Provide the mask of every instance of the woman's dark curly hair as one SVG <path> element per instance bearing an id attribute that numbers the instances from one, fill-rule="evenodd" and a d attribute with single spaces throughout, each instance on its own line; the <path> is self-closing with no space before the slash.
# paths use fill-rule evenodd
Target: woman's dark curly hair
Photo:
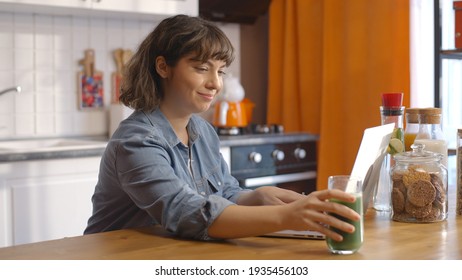
<path id="1" fill-rule="evenodd" d="M 165 19 L 148 35 L 140 45 L 137 51 L 126 65 L 121 88 L 120 100 L 123 104 L 136 110 L 151 111 L 155 109 L 163 98 L 163 91 L 161 82 L 161 78 L 156 71 L 156 57 L 163 56 L 169 66 L 174 67 L 179 60 L 185 56 L 193 54 L 195 60 L 205 62 L 210 59 L 221 60 L 225 62 L 228 67 L 234 59 L 234 49 L 231 43 L 223 31 L 214 24 L 198 17 L 192 17 L 184 15 L 177 15 Z"/>

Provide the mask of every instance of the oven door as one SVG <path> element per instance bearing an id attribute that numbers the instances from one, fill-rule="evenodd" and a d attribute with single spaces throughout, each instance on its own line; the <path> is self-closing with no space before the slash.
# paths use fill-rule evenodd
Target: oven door
<path id="1" fill-rule="evenodd" d="M 249 178 L 238 180 L 242 188 L 248 188 L 252 189 L 263 186 L 274 186 L 295 191 L 299 193 L 306 194 L 310 193 L 316 190 L 316 181 L 317 175 L 316 171 L 306 171 L 304 172 L 292 173 Z"/>

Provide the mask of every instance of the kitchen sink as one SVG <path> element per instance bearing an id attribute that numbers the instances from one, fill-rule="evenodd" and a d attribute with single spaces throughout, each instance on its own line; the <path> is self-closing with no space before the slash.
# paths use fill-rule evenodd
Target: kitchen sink
<path id="1" fill-rule="evenodd" d="M 33 152 L 54 151 L 82 149 L 100 148 L 106 146 L 107 142 L 103 141 L 81 139 L 63 138 L 51 138 L 49 139 L 40 139 L 18 140 L 0 141 L 0 153 L 25 152 Z"/>

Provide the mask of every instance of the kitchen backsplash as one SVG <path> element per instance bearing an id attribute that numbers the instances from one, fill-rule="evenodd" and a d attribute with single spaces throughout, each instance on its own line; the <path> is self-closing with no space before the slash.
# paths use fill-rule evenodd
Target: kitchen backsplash
<path id="1" fill-rule="evenodd" d="M 37 137 L 74 136 L 103 136 L 108 134 L 109 127 L 108 110 L 111 100 L 111 76 L 116 67 L 112 53 L 114 49 L 121 48 L 135 50 L 142 39 L 153 29 L 157 22 L 142 20 L 55 15 L 46 15 L 27 13 L 0 12 L 0 90 L 18 85 L 23 89 L 20 93 L 10 92 L 0 96 L 0 139 L 16 139 Z M 95 69 L 102 71 L 104 75 L 104 109 L 79 109 L 77 90 L 77 73 L 83 69 L 78 63 L 84 56 L 84 49 L 93 48 L 95 52 Z M 220 26 L 230 38 L 237 50 L 236 60 L 229 71 L 236 76 L 240 77 L 239 46 L 239 24 L 224 24 Z"/>

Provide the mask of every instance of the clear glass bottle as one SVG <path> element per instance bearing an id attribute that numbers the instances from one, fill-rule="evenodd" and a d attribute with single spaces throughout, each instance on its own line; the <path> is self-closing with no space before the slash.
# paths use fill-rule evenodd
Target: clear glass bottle
<path id="1" fill-rule="evenodd" d="M 405 126 L 404 135 L 405 151 L 411 151 L 411 146 L 414 142 L 419 130 L 419 108 L 406 108 L 405 111 Z"/>
<path id="2" fill-rule="evenodd" d="M 392 194 L 392 219 L 396 221 L 415 223 L 423 223 L 443 221 L 447 218 L 448 208 L 448 190 L 447 186 L 448 182 L 447 170 L 445 166 L 440 163 L 443 156 L 439 153 L 425 151 L 423 144 L 416 143 L 411 146 L 413 151 L 409 152 L 405 152 L 394 155 L 396 163 L 391 171 L 390 176 L 393 183 Z"/>
<path id="3" fill-rule="evenodd" d="M 458 129 L 457 138 L 456 149 L 457 147 L 456 154 L 457 155 L 456 162 L 457 173 L 456 176 L 456 214 L 458 215 L 462 215 L 462 129 Z"/>
<path id="4" fill-rule="evenodd" d="M 448 145 L 443 132 L 441 124 L 442 117 L 442 113 L 441 108 L 424 108 L 419 110 L 419 131 L 414 142 L 415 143 L 420 143 L 425 145 L 425 150 L 434 152 L 439 153 L 443 155 L 442 163 L 447 169 L 448 165 Z"/>
<path id="5" fill-rule="evenodd" d="M 390 168 L 394 165 L 394 161 L 391 155 L 404 151 L 404 141 L 403 120 L 403 116 L 405 107 L 402 104 L 403 93 L 384 93 L 382 96 L 382 102 L 383 106 L 380 107 L 382 125 L 393 123 L 396 125 L 392 135 L 388 149 L 388 154 L 386 155 L 382 164 L 378 185 L 373 196 L 373 208 L 378 211 L 391 211 L 391 193 Z"/>

